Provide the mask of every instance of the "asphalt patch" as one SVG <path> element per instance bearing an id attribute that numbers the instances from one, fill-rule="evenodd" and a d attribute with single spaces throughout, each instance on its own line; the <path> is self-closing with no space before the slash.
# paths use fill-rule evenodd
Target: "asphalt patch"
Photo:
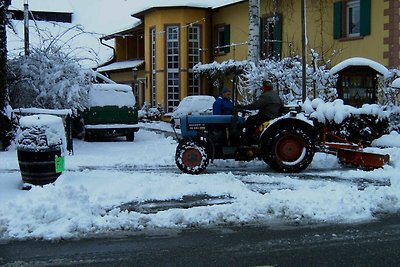
<path id="1" fill-rule="evenodd" d="M 172 209 L 187 209 L 195 207 L 208 206 L 229 204 L 233 203 L 234 198 L 230 196 L 212 196 L 205 194 L 199 195 L 186 195 L 179 199 L 161 200 L 149 200 L 140 202 L 136 201 L 125 203 L 117 207 L 121 210 L 132 212 L 136 212 L 146 214 L 152 214 L 162 211 Z"/>

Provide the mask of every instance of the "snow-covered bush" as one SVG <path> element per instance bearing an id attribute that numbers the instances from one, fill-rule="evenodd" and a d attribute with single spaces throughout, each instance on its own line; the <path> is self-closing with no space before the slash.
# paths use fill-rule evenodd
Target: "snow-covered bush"
<path id="1" fill-rule="evenodd" d="M 29 56 L 23 56 L 13 59 L 8 62 L 9 74 L 9 91 L 10 103 L 13 108 L 25 108 L 32 107 L 50 109 L 71 109 L 74 113 L 87 107 L 87 97 L 88 91 L 91 85 L 91 73 L 82 69 L 76 60 L 72 58 L 56 47 L 50 47 L 47 49 L 36 49 L 32 50 Z"/>
<path id="2" fill-rule="evenodd" d="M 232 74 L 238 76 L 240 81 L 238 90 L 243 102 L 251 102 L 256 92 L 261 86 L 264 79 L 270 80 L 273 84 L 286 104 L 297 101 L 302 99 L 302 66 L 300 57 L 294 56 L 280 60 L 270 59 L 260 60 L 258 65 L 246 60 L 242 61 L 229 60 L 221 63 L 214 62 L 209 64 L 198 63 L 193 69 L 197 74 L 206 74 L 214 80 L 214 86 L 219 87 L 224 76 Z M 325 66 L 318 66 L 319 56 L 315 51 L 312 51 L 313 59 L 313 65 L 307 67 L 307 95 L 311 97 L 315 97 L 330 101 L 334 100 L 337 96 L 336 88 L 336 76 L 331 74 Z"/>
<path id="3" fill-rule="evenodd" d="M 157 107 L 149 107 L 147 103 L 148 102 L 145 102 L 141 109 L 138 111 L 138 115 L 139 121 L 145 122 L 148 121 L 156 121 L 160 120 L 162 114 L 164 114 L 164 111 L 160 103 L 159 105 L 158 103 Z"/>
<path id="4" fill-rule="evenodd" d="M 318 98 L 311 101 L 307 99 L 302 107 L 303 111 L 311 118 L 315 120 L 316 125 L 325 125 L 329 131 L 351 142 L 358 143 L 360 142 L 365 145 L 369 145 L 373 140 L 380 137 L 385 134 L 389 133 L 389 113 L 384 107 L 374 104 L 365 104 L 360 108 L 356 108 L 348 105 L 344 105 L 343 100 L 339 99 L 332 102 L 325 103 L 324 100 Z"/>
<path id="5" fill-rule="evenodd" d="M 300 57 L 294 56 L 296 57 L 290 57 L 279 60 L 271 59 L 261 60 L 257 66 L 253 64 L 249 64 L 244 68 L 244 72 L 240 77 L 242 94 L 245 94 L 244 90 L 252 92 L 261 87 L 262 80 L 266 79 L 272 82 L 286 104 L 298 101 L 302 99 L 302 65 Z M 307 97 L 320 98 L 326 101 L 332 101 L 337 97 L 336 86 L 336 76 L 332 75 L 326 67 L 327 66 L 317 66 L 318 57 L 316 53 L 314 52 L 315 61 L 313 66 L 307 66 L 306 72 L 307 78 Z"/>

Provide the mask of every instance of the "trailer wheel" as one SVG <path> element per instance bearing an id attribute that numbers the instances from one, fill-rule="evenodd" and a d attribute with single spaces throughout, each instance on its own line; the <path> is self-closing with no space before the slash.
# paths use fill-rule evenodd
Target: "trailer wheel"
<path id="1" fill-rule="evenodd" d="M 206 148 L 201 142 L 190 140 L 182 140 L 179 144 L 176 150 L 175 160 L 176 164 L 181 171 L 185 173 L 192 174 L 200 174 L 205 170 L 209 163 L 209 159 Z"/>
<path id="2" fill-rule="evenodd" d="M 314 156 L 315 152 L 315 147 L 311 137 L 303 127 L 296 127 L 296 124 L 291 126 L 285 126 L 273 132 L 265 138 L 262 148 L 264 152 L 263 159 L 270 167 L 279 172 L 284 172 L 288 173 L 295 172 L 299 172 L 307 168 Z"/>

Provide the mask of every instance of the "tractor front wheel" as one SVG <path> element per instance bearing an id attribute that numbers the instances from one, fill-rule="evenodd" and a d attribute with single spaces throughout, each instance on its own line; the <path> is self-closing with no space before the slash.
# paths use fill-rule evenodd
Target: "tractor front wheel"
<path id="1" fill-rule="evenodd" d="M 180 142 L 176 150 L 175 160 L 176 164 L 181 171 L 185 173 L 192 174 L 199 174 L 203 172 L 206 168 L 208 166 L 209 160 L 205 146 L 199 142 L 191 140 L 185 140 Z"/>
<path id="2" fill-rule="evenodd" d="M 314 156 L 315 152 L 315 147 L 311 137 L 303 127 L 298 127 L 294 126 L 286 126 L 268 136 L 262 146 L 264 153 L 263 159 L 270 167 L 279 172 L 284 172 L 288 173 L 295 172 L 299 172 L 307 168 Z"/>

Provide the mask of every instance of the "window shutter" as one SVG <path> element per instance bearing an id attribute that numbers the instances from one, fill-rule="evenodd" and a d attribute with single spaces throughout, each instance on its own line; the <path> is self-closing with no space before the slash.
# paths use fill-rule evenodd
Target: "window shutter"
<path id="1" fill-rule="evenodd" d="M 274 39 L 278 41 L 280 42 L 275 42 L 273 43 L 274 55 L 277 59 L 281 59 L 282 49 L 282 15 L 278 14 L 280 15 L 276 15 L 277 19 L 275 20 L 274 29 Z"/>
<path id="2" fill-rule="evenodd" d="M 361 0 L 360 3 L 360 35 L 364 36 L 369 35 L 370 35 L 371 31 L 371 0 Z"/>
<path id="3" fill-rule="evenodd" d="M 342 37 L 341 33 L 342 27 L 342 2 L 335 2 L 334 5 L 334 24 L 333 35 L 334 39 L 338 39 Z"/>
<path id="4" fill-rule="evenodd" d="M 224 26 L 224 45 L 229 45 L 231 44 L 230 39 L 230 26 L 229 24 Z M 224 47 L 224 52 L 227 53 L 231 52 L 230 51 L 230 47 L 229 46 L 225 48 Z"/>

